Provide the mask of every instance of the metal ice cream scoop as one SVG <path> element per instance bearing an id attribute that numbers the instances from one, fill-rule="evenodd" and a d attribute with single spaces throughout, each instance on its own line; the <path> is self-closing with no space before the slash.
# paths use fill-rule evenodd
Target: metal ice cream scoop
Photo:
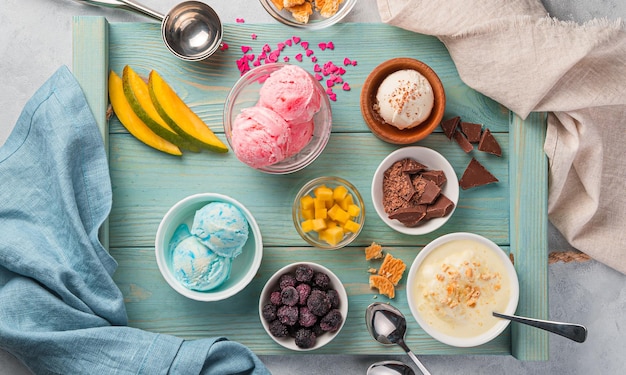
<path id="1" fill-rule="evenodd" d="M 413 369 L 404 363 L 399 361 L 388 360 L 374 363 L 368 369 L 366 373 L 368 375 L 415 375 Z"/>
<path id="2" fill-rule="evenodd" d="M 206 59 L 218 50 L 222 42 L 223 27 L 218 15 L 211 7 L 204 3 L 196 1 L 185 1 L 175 6 L 165 15 L 157 12 L 132 0 L 73 0 L 79 2 L 102 7 L 118 8 L 137 13 L 157 20 L 161 22 L 161 32 L 164 43 L 171 53 L 181 59 L 189 61 L 197 61 Z"/>

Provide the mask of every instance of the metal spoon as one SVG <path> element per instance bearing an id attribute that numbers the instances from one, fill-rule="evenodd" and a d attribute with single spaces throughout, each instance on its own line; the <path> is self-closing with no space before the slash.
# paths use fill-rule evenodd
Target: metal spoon
<path id="1" fill-rule="evenodd" d="M 413 369 L 404 363 L 399 361 L 390 361 L 383 361 L 375 363 L 369 366 L 366 373 L 368 375 L 415 375 Z"/>
<path id="2" fill-rule="evenodd" d="M 545 330 L 549 332 L 557 334 L 577 342 L 581 343 L 585 341 L 587 336 L 587 328 L 581 325 L 568 323 L 549 321 L 516 316 L 514 315 L 507 315 L 495 312 L 493 312 L 493 316 L 524 324 Z"/>
<path id="3" fill-rule="evenodd" d="M 218 50 L 222 42 L 223 27 L 218 15 L 211 7 L 204 3 L 196 1 L 186 1 L 174 6 L 165 16 L 132 0 L 75 0 L 75 1 L 92 5 L 104 7 L 119 8 L 153 18 L 161 22 L 161 32 L 164 43 L 171 53 L 183 60 L 190 61 L 197 61 L 206 59 Z"/>
<path id="4" fill-rule="evenodd" d="M 367 328 L 372 336 L 379 342 L 386 345 L 396 344 L 403 348 L 408 355 L 419 368 L 424 375 L 430 375 L 430 373 L 423 365 L 407 346 L 404 340 L 406 332 L 406 320 L 403 314 L 396 308 L 388 304 L 376 302 L 371 304 L 367 307 L 365 316 Z"/>

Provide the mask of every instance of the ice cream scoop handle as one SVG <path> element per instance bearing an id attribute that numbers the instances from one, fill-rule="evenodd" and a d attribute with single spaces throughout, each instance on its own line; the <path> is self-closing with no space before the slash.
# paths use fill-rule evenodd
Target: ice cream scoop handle
<path id="1" fill-rule="evenodd" d="M 144 15 L 150 17 L 159 21 L 163 21 L 164 15 L 149 8 L 141 4 L 131 0 L 73 0 L 77 2 L 88 4 L 96 6 L 122 9 Z"/>
<path id="2" fill-rule="evenodd" d="M 399 345 L 403 348 L 408 355 L 418 367 L 423 374 L 426 375 L 431 375 L 431 374 L 425 367 L 421 362 L 404 342 L 405 341 L 399 341 L 398 344 Z"/>
<path id="3" fill-rule="evenodd" d="M 587 335 L 587 330 L 584 326 L 576 324 L 548 321 L 538 319 L 534 319 L 510 315 L 501 314 L 493 311 L 494 316 L 501 318 L 528 325 L 545 330 L 549 332 L 554 333 L 580 343 L 585 342 Z"/>

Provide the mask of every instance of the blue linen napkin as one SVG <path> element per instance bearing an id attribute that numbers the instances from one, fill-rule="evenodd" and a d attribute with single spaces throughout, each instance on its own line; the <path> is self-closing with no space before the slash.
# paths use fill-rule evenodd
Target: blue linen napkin
<path id="1" fill-rule="evenodd" d="M 52 374 L 270 374 L 262 362 L 245 346 L 222 337 L 188 341 L 172 336 L 148 332 L 126 326 L 127 317 L 122 295 L 111 276 L 118 265 L 98 241 L 98 230 L 111 210 L 112 196 L 107 161 L 102 139 L 80 87 L 67 67 L 62 67 L 39 89 L 26 105 L 12 133 L 0 151 L 0 346 L 20 359 L 35 373 Z"/>

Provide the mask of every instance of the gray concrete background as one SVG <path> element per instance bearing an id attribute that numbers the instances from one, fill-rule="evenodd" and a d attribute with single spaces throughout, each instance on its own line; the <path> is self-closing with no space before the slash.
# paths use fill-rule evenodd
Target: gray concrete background
<path id="1" fill-rule="evenodd" d="M 434 374 L 625 374 L 626 368 L 626 276 L 593 260 L 579 263 L 556 263 L 549 266 L 549 293 L 550 319 L 585 324 L 590 331 L 586 343 L 578 344 L 554 335 L 550 337 L 550 360 L 546 362 L 521 362 L 511 357 L 495 356 L 422 356 L 423 363 Z M 62 64 L 71 67 L 72 45 L 71 25 L 73 15 L 104 15 L 112 22 L 142 22 L 146 19 L 124 11 L 92 7 L 69 0 L 0 0 L 0 32 L 0 145 L 2 145 L 10 133 L 25 103 L 43 82 Z M 274 374 L 363 374 L 370 364 L 389 357 L 367 356 L 352 356 L 288 355 L 261 358 Z M 626 19 L 626 2 L 622 0 L 543 0 L 544 4 L 551 15 L 562 20 L 584 22 L 593 18 Z M 249 22 L 274 22 L 264 11 L 256 0 L 204 0 L 214 7 L 224 22 L 235 22 L 235 18 L 243 18 Z M 360 0 L 346 22 L 380 22 L 374 0 Z M 31 374 L 28 370 L 10 354 L 0 349 L 0 375 L 14 375 Z M 549 228 L 549 251 L 561 251 L 571 249 L 554 228 Z M 178 0 L 141 0 L 144 4 L 162 12 L 171 8 Z M 398 347 L 398 355 L 391 358 L 410 363 Z"/>

